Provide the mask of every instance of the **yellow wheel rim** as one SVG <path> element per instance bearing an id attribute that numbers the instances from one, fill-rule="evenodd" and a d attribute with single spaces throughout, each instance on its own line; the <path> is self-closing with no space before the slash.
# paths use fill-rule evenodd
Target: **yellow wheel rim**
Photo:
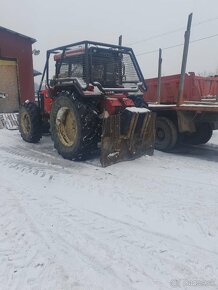
<path id="1" fill-rule="evenodd" d="M 74 112 L 70 109 L 66 107 L 61 107 L 63 108 L 60 108 L 57 114 L 56 121 L 56 129 L 60 140 L 63 145 L 68 147 L 72 146 L 75 143 L 77 135 L 77 130 L 76 118 Z"/>
<path id="2" fill-rule="evenodd" d="M 31 127 L 31 122 L 29 114 L 25 112 L 22 112 L 21 115 L 20 119 L 21 125 L 21 127 L 25 135 L 28 135 L 30 133 Z"/>

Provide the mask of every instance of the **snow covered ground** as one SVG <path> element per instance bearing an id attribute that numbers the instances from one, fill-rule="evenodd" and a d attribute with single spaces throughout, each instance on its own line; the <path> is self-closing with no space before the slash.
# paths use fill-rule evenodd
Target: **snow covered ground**
<path id="1" fill-rule="evenodd" d="M 105 289 L 109 290 L 130 289 L 160 290 L 175 289 L 218 289 L 218 133 L 215 133 L 209 144 L 203 146 L 183 148 L 172 154 L 158 152 L 152 157 L 143 157 L 134 161 L 121 163 L 107 168 L 101 168 L 97 158 L 88 162 L 72 162 L 62 159 L 54 150 L 49 136 L 43 138 L 40 144 L 28 144 L 22 141 L 18 131 L 9 131 L 2 129 L 0 135 L 0 289 L 5 290 L 9 289 L 58 290 L 94 290 Z"/>

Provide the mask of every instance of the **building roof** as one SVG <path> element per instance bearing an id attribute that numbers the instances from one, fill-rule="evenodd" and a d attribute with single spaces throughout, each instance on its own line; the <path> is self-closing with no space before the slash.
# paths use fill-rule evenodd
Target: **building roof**
<path id="1" fill-rule="evenodd" d="M 29 40 L 32 44 L 36 42 L 36 39 L 32 38 L 27 36 L 14 31 L 1 26 L 0 27 L 0 31 L 4 31 L 18 36 L 19 37 Z"/>

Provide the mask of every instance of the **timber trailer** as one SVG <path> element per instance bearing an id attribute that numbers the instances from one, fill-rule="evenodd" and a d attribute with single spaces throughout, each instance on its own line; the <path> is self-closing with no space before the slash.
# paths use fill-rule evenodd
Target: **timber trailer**
<path id="1" fill-rule="evenodd" d="M 47 56 L 38 94 L 38 100 L 34 103 L 26 100 L 20 108 L 19 119 L 19 127 L 22 138 L 28 142 L 35 143 L 39 142 L 43 132 L 50 130 L 54 146 L 60 155 L 67 159 L 74 160 L 83 160 L 89 158 L 90 154 L 96 150 L 100 143 L 101 153 L 100 161 L 103 167 L 107 166 L 120 161 L 134 159 L 145 154 L 152 155 L 154 149 L 155 127 L 155 115 L 149 109 L 147 104 L 144 100 L 143 95 L 147 88 L 141 71 L 132 48 L 89 41 L 84 41 L 76 43 L 55 48 L 47 51 Z"/>
<path id="2" fill-rule="evenodd" d="M 150 108 L 156 113 L 156 135 L 155 148 L 158 150 L 167 152 L 183 144 L 192 145 L 199 145 L 207 143 L 212 136 L 214 130 L 218 129 L 218 77 L 216 76 L 206 77 L 196 76 L 194 72 L 193 73 L 185 74 L 184 89 L 181 97 L 177 100 L 180 79 L 182 75 L 177 75 L 165 76 L 161 78 L 161 93 L 160 98 L 157 98 L 157 94 L 155 94 L 158 82 L 157 78 L 146 80 L 150 90 L 145 94 L 145 99 L 149 104 Z"/>
<path id="3" fill-rule="evenodd" d="M 195 75 L 195 73 L 186 73 L 186 68 L 192 17 L 190 13 L 188 21 L 187 29 L 185 33 L 185 38 L 181 71 L 181 74 L 161 77 L 162 53 L 162 49 L 159 50 L 159 55 L 158 78 L 147 79 L 148 90 L 144 95 L 144 99 L 149 105 L 152 111 L 156 113 L 156 129 L 155 148 L 158 150 L 168 152 L 177 147 L 177 145 L 181 146 L 182 144 L 195 145 L 206 144 L 212 136 L 213 130 L 218 129 L 218 76 L 203 77 Z"/>

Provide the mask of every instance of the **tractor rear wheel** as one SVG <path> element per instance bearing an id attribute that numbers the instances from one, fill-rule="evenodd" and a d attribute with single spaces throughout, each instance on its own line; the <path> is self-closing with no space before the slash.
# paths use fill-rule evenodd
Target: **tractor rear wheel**
<path id="1" fill-rule="evenodd" d="M 183 135 L 183 140 L 182 138 L 183 143 L 191 145 L 196 145 L 205 144 L 211 139 L 213 132 L 212 127 L 207 123 L 200 123 L 196 125 L 196 132 L 189 134 L 188 133 Z"/>
<path id="2" fill-rule="evenodd" d="M 155 149 L 166 152 L 172 150 L 175 146 L 177 142 L 178 136 L 177 129 L 174 123 L 169 119 L 165 117 L 157 117 L 156 122 L 156 132 L 155 145 Z"/>
<path id="3" fill-rule="evenodd" d="M 70 94 L 67 92 L 61 93 L 53 104 L 50 117 L 51 135 L 55 147 L 60 155 L 66 159 L 79 159 L 86 158 L 88 154 L 92 151 L 97 148 L 98 136 L 98 117 L 89 106 L 81 102 L 76 98 L 74 94 Z"/>
<path id="4" fill-rule="evenodd" d="M 21 134 L 21 136 L 26 142 L 33 143 L 38 143 L 42 136 L 41 131 L 41 117 L 39 109 L 35 103 L 29 102 L 27 102 L 20 106 L 19 115 L 19 130 Z"/>

